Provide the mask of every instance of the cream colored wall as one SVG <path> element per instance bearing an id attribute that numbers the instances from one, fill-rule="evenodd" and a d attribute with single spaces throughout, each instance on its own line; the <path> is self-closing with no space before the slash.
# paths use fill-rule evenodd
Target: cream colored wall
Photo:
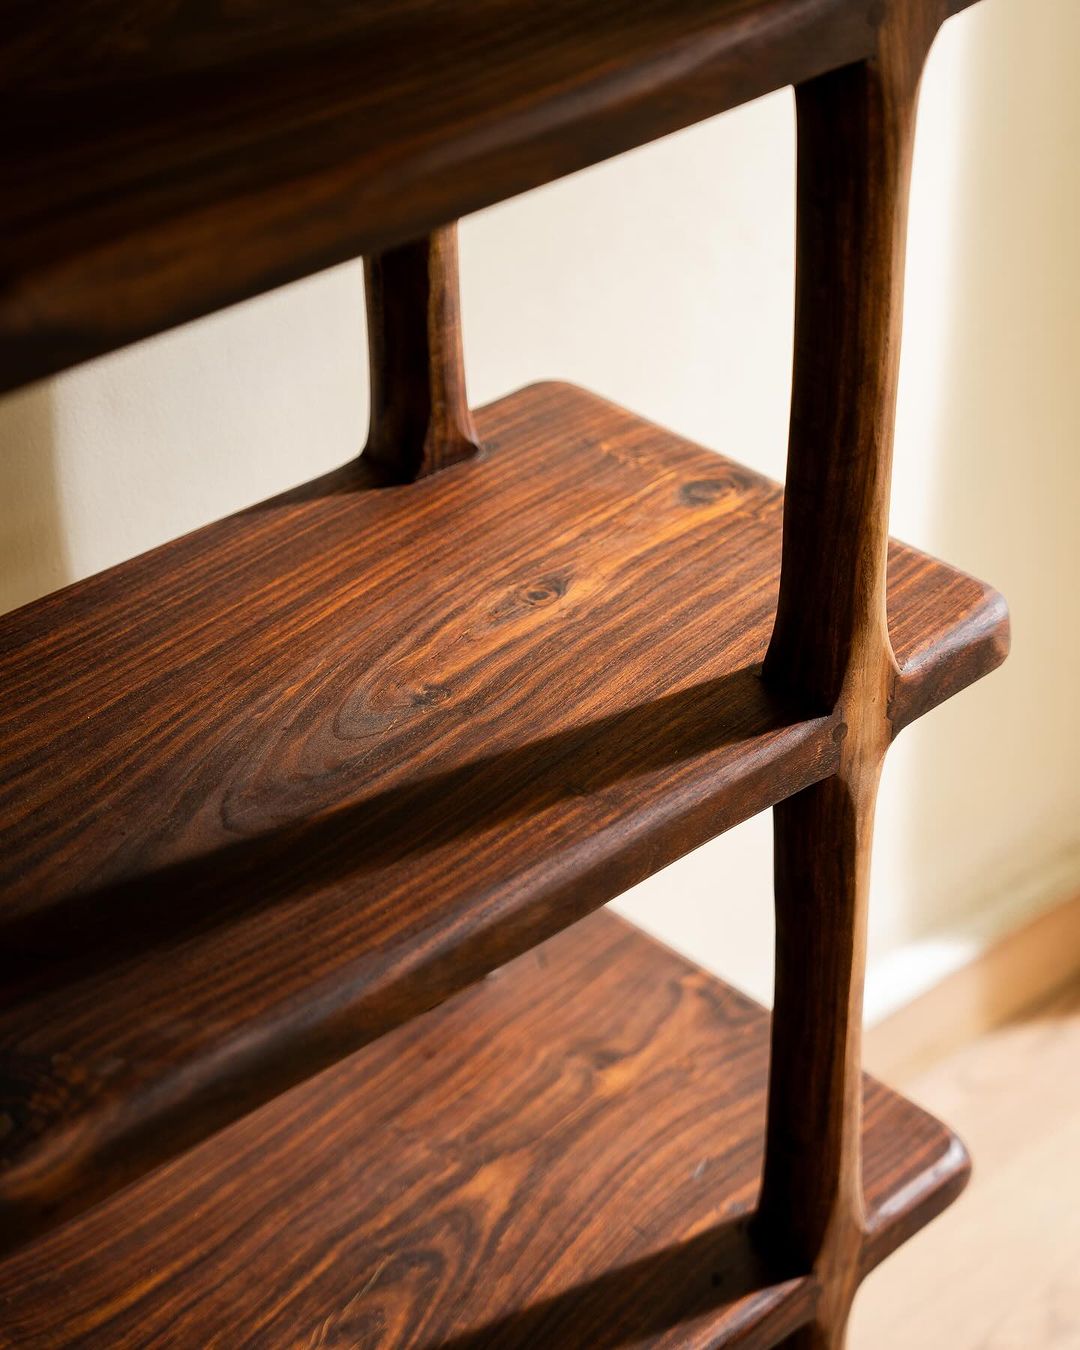
<path id="1" fill-rule="evenodd" d="M 1080 501 L 1080 406 L 1073 389 L 1080 365 L 1080 254 L 1074 234 L 1080 199 L 1080 101 L 1073 69 L 1080 31 L 1077 0 L 988 0 L 948 26 L 933 54 L 925 85 L 914 197 L 893 522 L 896 533 L 996 583 L 1013 603 L 1015 652 L 1003 672 L 904 734 L 885 775 L 875 865 L 870 1004 L 878 1009 L 907 995 L 1002 928 L 1080 884 L 1080 795 L 1067 753 L 1078 748 L 1075 518 Z M 794 149 L 791 95 L 784 92 L 464 222 L 461 233 L 467 353 L 473 401 L 482 402 L 538 377 L 572 379 L 775 476 L 782 477 L 790 369 Z M 0 607 L 11 607 L 345 460 L 362 444 L 366 408 L 360 268 L 354 263 L 0 401 Z M 770 826 L 762 817 L 693 854 L 623 898 L 618 906 L 668 942 L 764 996 L 770 984 Z"/>

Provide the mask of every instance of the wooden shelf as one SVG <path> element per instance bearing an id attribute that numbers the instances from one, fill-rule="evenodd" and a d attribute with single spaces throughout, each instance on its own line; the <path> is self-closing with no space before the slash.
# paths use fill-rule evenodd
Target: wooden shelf
<path id="1" fill-rule="evenodd" d="M 299 1088 L 0 1266 L 5 1345 L 21 1348 L 203 1345 L 489 1347 L 763 1347 L 808 1318 L 818 1291 L 812 1278 L 772 1267 L 755 1253 L 745 1227 L 760 1181 L 769 1018 L 756 1005 L 607 913 L 598 913 L 431 1013 Z M 862 1274 L 943 1209 L 963 1188 L 969 1168 L 964 1148 L 944 1127 L 876 1082 L 866 1078 L 864 1138 L 868 1233 L 862 1253 Z"/>
<path id="2" fill-rule="evenodd" d="M 10 388 L 330 265 L 386 247 L 772 90 L 872 54 L 880 0 L 550 0 L 539 6 L 523 0 L 337 0 L 308 6 L 261 0 L 231 8 L 106 2 L 93 5 L 5 6 L 0 76 L 7 97 L 0 165 L 5 192 L 0 225 L 0 389 Z"/>
<path id="3" fill-rule="evenodd" d="M 786 706 L 768 695 L 757 675 L 777 600 L 782 492 L 759 476 L 576 389 L 551 384 L 527 389 L 477 414 L 485 454 L 409 487 L 379 488 L 353 468 L 204 529 L 0 619 L 0 762 L 1 1108 L 9 1120 L 0 1145 L 1 1232 L 7 1246 L 92 1202 L 287 1087 L 438 1002 L 719 832 L 832 773 L 844 731 L 836 713 Z M 903 674 L 891 696 L 897 727 L 999 663 L 1008 639 L 1004 603 L 986 586 L 912 550 L 893 545 L 889 599 L 893 641 Z"/>

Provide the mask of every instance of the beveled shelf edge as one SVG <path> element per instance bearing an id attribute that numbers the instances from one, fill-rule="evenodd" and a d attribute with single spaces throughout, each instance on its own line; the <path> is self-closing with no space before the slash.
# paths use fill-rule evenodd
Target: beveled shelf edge
<path id="1" fill-rule="evenodd" d="M 1008 606 L 1003 595 L 983 583 L 984 603 L 966 627 L 962 635 L 957 631 L 948 634 L 901 666 L 890 709 L 894 737 L 907 726 L 1000 666 L 1009 654 L 1011 642 L 1011 621 Z"/>
<path id="2" fill-rule="evenodd" d="M 964 1142 L 950 1130 L 948 1146 L 934 1162 L 913 1182 L 894 1195 L 888 1203 L 872 1211 L 864 1238 L 860 1267 L 860 1280 L 864 1278 L 923 1228 L 939 1216 L 957 1200 L 969 1184 L 972 1173 L 972 1159 Z"/>

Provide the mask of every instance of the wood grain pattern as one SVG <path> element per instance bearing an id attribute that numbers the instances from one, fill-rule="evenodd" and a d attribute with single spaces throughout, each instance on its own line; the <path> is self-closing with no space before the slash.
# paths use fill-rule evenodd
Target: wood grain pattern
<path id="1" fill-rule="evenodd" d="M 365 270 L 371 413 L 364 460 L 391 482 L 410 482 L 475 455 L 479 446 L 467 399 L 461 329 L 456 224 L 409 244 L 365 259 Z"/>
<path id="2" fill-rule="evenodd" d="M 354 256 L 383 252 L 469 213 L 776 89 L 870 55 L 883 8 L 879 0 L 548 0 L 543 6 L 513 0 L 326 0 L 316 6 L 261 0 L 241 5 L 120 0 L 37 5 L 1 0 L 4 137 L 0 139 L 0 389 L 8 389 Z"/>
<path id="3" fill-rule="evenodd" d="M 759 1225 L 762 1241 L 820 1279 L 822 1294 L 811 1323 L 789 1341 L 790 1350 L 843 1350 L 866 1225 L 861 1158 L 861 1025 L 871 847 L 877 786 L 885 754 L 895 734 L 895 688 L 902 678 L 887 619 L 888 511 L 902 318 L 907 211 L 918 88 L 926 54 L 947 11 L 944 0 L 889 0 L 871 58 L 797 87 L 798 157 L 795 354 L 781 579 L 776 620 L 763 671 L 767 683 L 837 713 L 845 728 L 835 774 L 775 808 L 776 982 L 766 1155 Z"/>
<path id="4" fill-rule="evenodd" d="M 591 917 L 445 1005 L 293 1091 L 136 1186 L 0 1265 L 3 1344 L 14 1350 L 237 1347 L 416 1347 L 473 1350 L 520 1346 L 599 1350 L 625 1345 L 702 1350 L 722 1343 L 760 1350 L 810 1314 L 818 1294 L 812 1279 L 772 1269 L 753 1251 L 745 1227 L 759 1181 L 768 1041 L 767 1016 L 756 1006 L 606 912 Z M 968 1174 L 964 1149 L 939 1124 L 877 1083 L 865 1080 L 866 1179 L 871 1232 L 861 1263 L 867 1270 L 959 1193 Z"/>
<path id="5" fill-rule="evenodd" d="M 757 678 L 777 599 L 782 492 L 768 480 L 568 386 L 536 386 L 476 415 L 485 453 L 409 487 L 371 489 L 362 465 L 219 523 L 0 619 L 0 765 L 2 975 L 3 1237 L 8 1244 L 80 1207 L 507 960 L 722 830 L 835 771 L 843 732 L 836 716 L 805 716 Z M 1004 603 L 987 587 L 907 548 L 892 546 L 892 636 L 910 699 L 921 707 L 998 664 L 1008 636 Z"/>

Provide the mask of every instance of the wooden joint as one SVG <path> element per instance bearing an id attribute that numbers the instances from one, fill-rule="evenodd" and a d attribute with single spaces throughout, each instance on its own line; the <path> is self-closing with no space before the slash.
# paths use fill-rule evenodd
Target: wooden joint
<path id="1" fill-rule="evenodd" d="M 364 459 L 392 481 L 411 482 L 477 454 L 478 442 L 467 400 L 461 330 L 456 225 L 450 224 L 421 239 L 365 259 L 371 410 Z"/>
<path id="2" fill-rule="evenodd" d="M 795 350 L 781 578 L 776 620 L 763 671 L 766 681 L 844 724 L 836 774 L 775 807 L 776 977 L 765 1166 L 755 1230 L 774 1257 L 817 1276 L 821 1298 L 812 1324 L 792 1343 L 804 1348 L 840 1347 L 858 1275 L 865 1230 L 861 1172 L 861 1021 L 871 840 L 878 775 L 892 735 L 900 674 L 890 641 L 886 611 L 888 511 L 900 345 L 907 206 L 919 79 L 926 54 L 945 13 L 941 0 L 907 0 L 887 7 L 873 56 L 796 87 L 798 146 Z"/>
<path id="3" fill-rule="evenodd" d="M 925 57 L 945 12 L 941 0 L 891 4 L 880 30 L 876 54 L 867 61 L 833 71 L 797 87 L 798 205 L 794 363 L 781 584 L 774 632 L 764 664 L 764 678 L 827 713 L 843 702 L 861 701 L 871 685 L 885 687 L 887 702 L 897 675 L 885 614 L 888 509 L 899 358 L 907 209 L 918 86 Z"/>

